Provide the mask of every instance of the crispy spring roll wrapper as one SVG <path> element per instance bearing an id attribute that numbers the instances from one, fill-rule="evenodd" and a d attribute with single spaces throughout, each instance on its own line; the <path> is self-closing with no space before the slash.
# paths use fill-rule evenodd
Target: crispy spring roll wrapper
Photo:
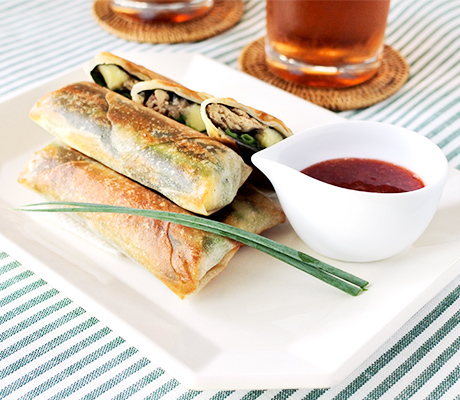
<path id="1" fill-rule="evenodd" d="M 151 108 L 164 115 L 199 131 L 204 132 L 206 128 L 201 116 L 200 109 L 201 103 L 212 96 L 203 92 L 198 92 L 191 90 L 184 86 L 168 79 L 154 79 L 147 81 L 139 82 L 134 85 L 131 91 L 131 96 L 134 101 L 147 107 Z"/>
<path id="2" fill-rule="evenodd" d="M 96 83 L 103 87 L 110 89 L 152 109 L 168 117 L 179 121 L 194 129 L 203 132 L 205 128 L 200 112 L 200 106 L 203 101 L 213 96 L 205 93 L 193 91 L 177 82 L 139 65 L 107 52 L 101 52 L 88 62 L 85 67 L 85 72 Z"/>
<path id="3" fill-rule="evenodd" d="M 202 102 L 201 107 L 201 115 L 206 128 L 207 134 L 211 137 L 215 137 L 225 144 L 233 148 L 243 155 L 245 159 L 261 149 L 269 147 L 287 137 L 292 135 L 292 131 L 279 119 L 264 112 L 242 104 L 230 98 L 209 98 Z"/>
<path id="4" fill-rule="evenodd" d="M 47 95 L 36 103 L 30 113 L 32 119 L 69 146 L 97 160 L 120 173 L 158 192 L 185 209 L 203 215 L 209 215 L 227 205 L 234 199 L 239 188 L 248 177 L 252 170 L 237 153 L 217 140 L 185 126 L 114 92 L 89 82 L 83 82 L 70 85 Z"/>
<path id="5" fill-rule="evenodd" d="M 161 79 L 169 81 L 169 79 L 140 65 L 131 62 L 108 52 L 102 52 L 98 54 L 85 65 L 85 72 L 90 77 L 99 85 L 119 93 L 131 99 L 131 90 L 136 83 L 156 79 Z"/>
<path id="6" fill-rule="evenodd" d="M 183 298 L 199 290 L 224 269 L 241 244 L 232 240 L 199 230 L 144 217 L 122 214 L 100 213 L 69 213 L 69 215 L 85 225 L 88 229 L 149 270 L 168 286 L 174 293 Z M 35 154 L 21 172 L 18 180 L 23 185 L 52 201 L 75 201 L 168 211 L 190 214 L 156 193 L 119 174 L 96 161 L 58 142 L 54 142 Z M 232 204 L 219 212 L 216 218 L 223 222 L 258 234 L 284 221 L 285 217 L 279 206 L 250 186 L 245 186 Z"/>

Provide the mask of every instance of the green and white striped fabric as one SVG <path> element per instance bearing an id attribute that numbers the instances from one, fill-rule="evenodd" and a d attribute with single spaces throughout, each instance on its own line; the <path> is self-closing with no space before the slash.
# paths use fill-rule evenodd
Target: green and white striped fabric
<path id="1" fill-rule="evenodd" d="M 333 388 L 309 390 L 290 388 L 275 390 L 231 391 L 193 391 L 185 387 L 153 361 L 143 357 L 138 350 L 68 298 L 32 272 L 33 266 L 23 265 L 6 253 L 0 240 L 0 399 L 96 399 L 207 399 L 250 400 L 301 399 L 305 400 L 386 399 L 460 399 L 460 278 L 455 279 L 415 315 L 374 354 L 344 381 Z M 237 60 L 243 46 L 264 35 L 265 4 L 259 0 L 246 0 L 243 20 L 228 32 L 200 43 L 169 45 L 153 45 L 128 42 L 110 35 L 98 27 L 91 17 L 92 0 L 0 0 L 0 101 L 22 92 L 39 82 L 85 62 L 99 51 L 135 52 L 197 52 L 236 68 Z M 411 78 L 398 93 L 385 101 L 369 108 L 341 113 L 344 117 L 386 122 L 411 128 L 430 138 L 443 149 L 452 167 L 460 168 L 460 0 L 393 0 L 386 41 L 406 57 L 411 67 Z M 1 135 L 8 135 L 4 126 Z"/>

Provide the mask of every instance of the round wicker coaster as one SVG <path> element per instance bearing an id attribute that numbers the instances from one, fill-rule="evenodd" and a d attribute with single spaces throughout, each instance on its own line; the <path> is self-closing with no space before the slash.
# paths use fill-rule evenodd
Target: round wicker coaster
<path id="1" fill-rule="evenodd" d="M 239 66 L 242 71 L 307 100 L 330 110 L 339 111 L 363 108 L 377 103 L 389 97 L 398 91 L 409 78 L 409 67 L 404 57 L 398 52 L 386 44 L 383 53 L 382 63 L 376 75 L 369 80 L 361 84 L 347 88 L 330 89 L 307 87 L 286 81 L 274 74 L 269 68 L 265 60 L 264 43 L 264 38 L 260 38 L 246 46 L 239 57 Z"/>
<path id="2" fill-rule="evenodd" d="M 162 22 L 154 23 L 145 23 L 124 16 L 118 13 L 113 12 L 110 6 L 110 0 L 96 0 L 93 4 L 93 15 L 98 24 L 105 30 L 114 35 L 124 39 L 138 42 L 151 43 L 171 43 L 194 42 L 206 39 L 217 35 L 229 29 L 241 20 L 244 10 L 244 0 L 216 0 L 211 10 L 203 16 L 186 22 L 178 23 L 166 23 Z"/>

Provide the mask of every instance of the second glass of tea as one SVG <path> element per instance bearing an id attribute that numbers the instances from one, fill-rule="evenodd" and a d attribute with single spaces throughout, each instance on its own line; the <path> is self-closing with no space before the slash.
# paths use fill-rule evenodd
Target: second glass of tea
<path id="1" fill-rule="evenodd" d="M 205 15 L 211 9 L 214 4 L 214 0 L 111 0 L 111 7 L 113 11 L 144 22 L 162 22 L 177 23 L 189 21 L 198 17 Z"/>
<path id="2" fill-rule="evenodd" d="M 302 85 L 325 87 L 348 87 L 367 81 L 376 73 L 380 65 L 390 4 L 390 0 L 267 0 L 267 32 L 265 50 L 267 63 L 271 70 L 283 79 Z"/>

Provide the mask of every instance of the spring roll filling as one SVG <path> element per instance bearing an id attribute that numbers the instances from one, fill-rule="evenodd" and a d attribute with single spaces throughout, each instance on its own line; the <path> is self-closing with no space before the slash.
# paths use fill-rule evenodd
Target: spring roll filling
<path id="1" fill-rule="evenodd" d="M 215 103 L 207 104 L 206 111 L 213 124 L 222 130 L 226 134 L 231 137 L 241 145 L 250 147 L 257 150 L 268 147 L 284 139 L 284 136 L 277 130 L 263 123 L 246 112 L 237 108 Z"/>
<path id="2" fill-rule="evenodd" d="M 116 92 L 130 99 L 131 99 L 131 90 L 133 86 L 142 80 L 130 74 L 120 66 L 113 64 L 102 64 L 95 67 L 91 72 L 91 77 L 93 78 L 94 82 L 101 86 Z"/>
<path id="3" fill-rule="evenodd" d="M 144 97 L 144 106 L 151 108 L 161 114 L 173 119 L 203 133 L 206 129 L 200 114 L 200 105 L 197 103 L 184 98 L 171 91 L 169 91 L 162 89 L 157 89 L 153 90 L 140 92 Z"/>

